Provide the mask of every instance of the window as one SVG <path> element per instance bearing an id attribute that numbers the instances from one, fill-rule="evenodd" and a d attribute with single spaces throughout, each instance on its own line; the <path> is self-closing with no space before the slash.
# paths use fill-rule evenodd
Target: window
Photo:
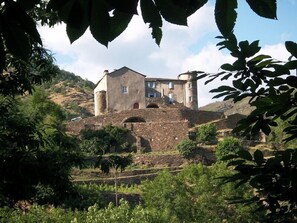
<path id="1" fill-rule="evenodd" d="M 173 82 L 169 82 L 169 86 L 168 84 L 169 89 L 174 89 L 174 85 Z"/>
<path id="2" fill-rule="evenodd" d="M 192 84 L 190 83 L 188 83 L 188 88 L 191 89 L 192 88 Z"/>
<path id="3" fill-rule="evenodd" d="M 167 96 L 169 96 L 169 103 L 172 104 L 173 104 L 174 100 L 174 95 L 175 94 L 171 93 Z"/>
<path id="4" fill-rule="evenodd" d="M 148 97 L 150 98 L 154 98 L 158 96 L 157 95 L 156 93 L 148 93 Z"/>
<path id="5" fill-rule="evenodd" d="M 191 96 L 189 96 L 189 101 L 192 102 L 193 101 L 193 97 Z"/>
<path id="6" fill-rule="evenodd" d="M 156 86 L 156 82 L 148 82 L 148 87 L 151 88 L 155 88 Z"/>
<path id="7" fill-rule="evenodd" d="M 128 92 L 128 87 L 126 86 L 122 86 L 122 93 L 127 94 Z"/>

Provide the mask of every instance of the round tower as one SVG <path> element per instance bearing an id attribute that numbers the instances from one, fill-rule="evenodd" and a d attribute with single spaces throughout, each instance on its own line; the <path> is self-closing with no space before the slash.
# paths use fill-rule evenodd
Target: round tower
<path id="1" fill-rule="evenodd" d="M 197 83 L 196 74 L 192 72 L 188 71 L 188 72 L 183 73 L 178 76 L 178 79 L 186 81 L 184 85 L 184 105 L 189 108 L 194 110 L 198 110 L 198 98 L 197 87 Z"/>
<path id="2" fill-rule="evenodd" d="M 102 90 L 103 91 L 95 92 L 95 116 L 101 115 L 106 113 L 106 109 L 107 105 L 106 100 L 106 91 Z"/>

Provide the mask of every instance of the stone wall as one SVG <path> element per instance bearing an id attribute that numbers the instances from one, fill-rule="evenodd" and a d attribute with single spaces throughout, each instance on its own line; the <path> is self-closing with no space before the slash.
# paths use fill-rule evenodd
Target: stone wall
<path id="1" fill-rule="evenodd" d="M 191 127 L 195 126 L 196 125 L 204 124 L 215 120 L 219 120 L 223 118 L 224 118 L 224 114 L 221 112 L 200 111 L 191 110 L 181 110 L 182 116 L 187 118 L 187 119 L 189 122 Z"/>
<path id="2" fill-rule="evenodd" d="M 234 129 L 237 125 L 238 121 L 239 121 L 244 118 L 246 117 L 246 116 L 239 114 L 235 114 L 227 116 L 223 119 L 219 120 L 215 122 L 216 125 L 218 130 L 225 129 Z"/>
<path id="3" fill-rule="evenodd" d="M 124 126 L 129 129 L 136 137 L 140 137 L 140 145 L 146 152 L 155 151 L 166 151 L 170 150 L 175 149 L 176 144 L 182 140 L 188 138 L 188 121 L 174 121 L 170 122 L 165 122 L 159 123 L 161 122 L 139 123 L 128 123 Z"/>
<path id="4" fill-rule="evenodd" d="M 87 118 L 81 120 L 77 122 L 72 122 L 68 123 L 67 128 L 69 133 L 75 135 L 79 134 L 80 130 L 88 126 L 92 126 L 97 129 L 109 124 L 118 125 L 122 125 L 127 120 L 132 117 L 136 117 L 141 118 L 147 123 L 154 122 L 161 122 L 184 121 L 188 121 L 190 126 L 206 123 L 211 121 L 221 119 L 224 117 L 223 113 L 218 112 L 198 111 L 188 109 L 170 108 L 165 109 L 159 108 L 150 108 L 148 109 L 137 109 L 124 111 L 117 113 L 111 113 L 104 115 Z"/>
<path id="5" fill-rule="evenodd" d="M 109 124 L 125 127 L 130 130 L 130 135 L 127 139 L 127 141 L 137 145 L 138 150 L 143 149 L 147 151 L 165 151 L 174 149 L 177 143 L 188 137 L 188 129 L 193 126 L 222 118 L 222 113 L 214 112 L 197 111 L 188 109 L 172 109 L 151 108 L 149 109 L 138 109 L 116 113 L 112 113 L 104 115 L 88 118 L 75 122 L 70 122 L 67 126 L 68 133 L 74 135 L 78 135 L 81 130 L 85 128 L 100 129 Z"/>

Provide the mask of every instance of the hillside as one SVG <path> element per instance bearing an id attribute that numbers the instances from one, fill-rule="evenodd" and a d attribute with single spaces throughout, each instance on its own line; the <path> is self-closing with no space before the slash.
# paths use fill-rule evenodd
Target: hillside
<path id="1" fill-rule="evenodd" d="M 214 102 L 199 108 L 200 110 L 207 111 L 216 111 L 223 112 L 227 115 L 238 113 L 241 114 L 246 115 L 250 114 L 250 113 L 253 109 L 248 103 L 249 98 L 248 98 L 236 103 L 232 102 L 231 100 Z"/>
<path id="2" fill-rule="evenodd" d="M 64 70 L 60 70 L 58 75 L 51 80 L 53 81 L 42 84 L 44 88 L 49 94 L 49 98 L 53 101 L 61 106 L 65 110 L 67 115 L 67 120 L 75 117 L 81 117 L 83 118 L 93 116 L 94 114 L 93 90 L 95 85 L 92 81 L 85 80 L 78 76 L 74 74 Z"/>

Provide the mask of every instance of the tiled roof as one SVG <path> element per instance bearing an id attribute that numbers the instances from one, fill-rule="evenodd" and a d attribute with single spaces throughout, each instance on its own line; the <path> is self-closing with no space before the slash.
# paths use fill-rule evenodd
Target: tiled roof
<path id="1" fill-rule="evenodd" d="M 183 82 L 187 82 L 184 80 L 177 79 L 163 78 L 157 78 L 151 77 L 153 78 L 145 78 L 145 81 L 174 81 Z"/>

